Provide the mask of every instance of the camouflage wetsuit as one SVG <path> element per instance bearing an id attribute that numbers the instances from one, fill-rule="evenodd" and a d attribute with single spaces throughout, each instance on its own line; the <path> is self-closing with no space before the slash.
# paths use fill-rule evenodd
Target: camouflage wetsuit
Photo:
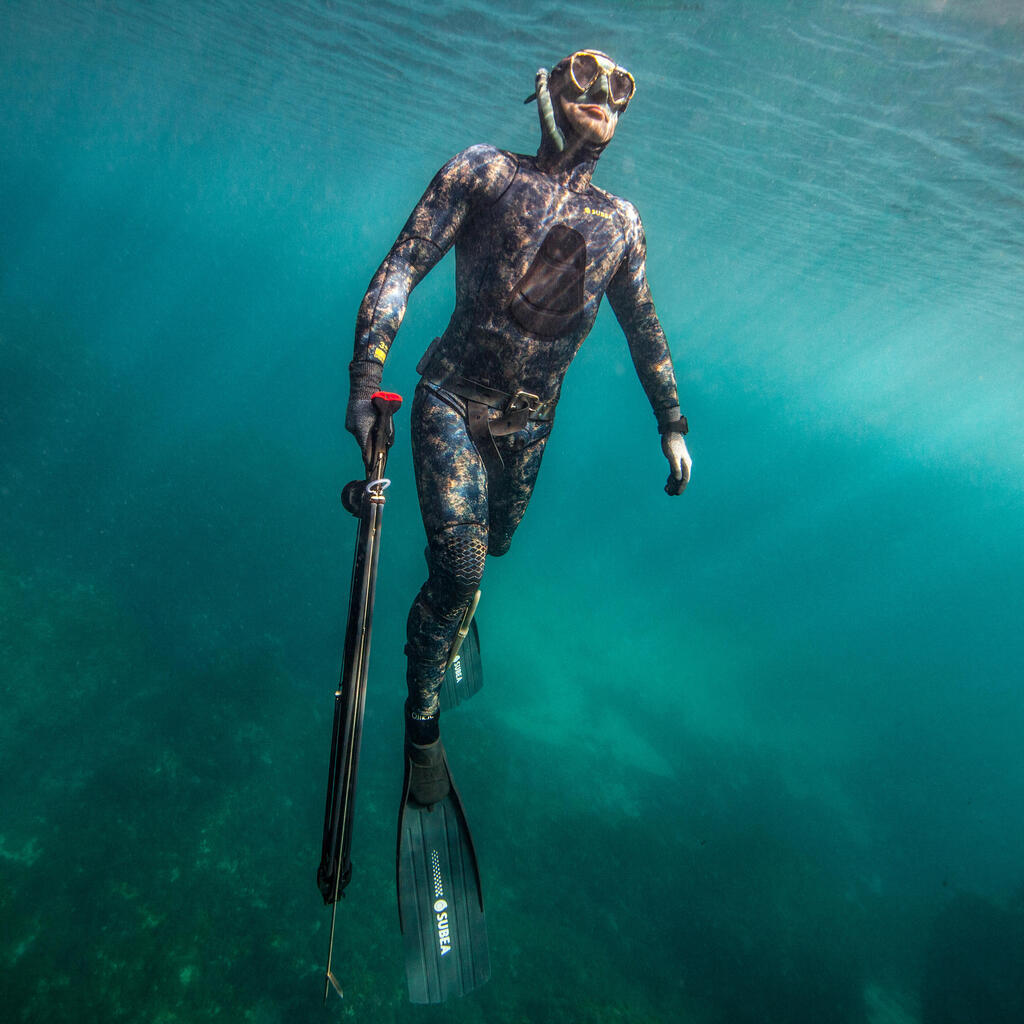
<path id="1" fill-rule="evenodd" d="M 364 370 L 377 379 L 405 311 L 410 291 L 454 244 L 456 255 L 456 306 L 444 335 L 434 342 L 417 367 L 422 376 L 412 407 L 412 438 L 419 499 L 427 535 L 429 576 L 413 603 L 408 622 L 408 716 L 416 722 L 435 717 L 446 659 L 463 613 L 479 585 L 486 554 L 504 555 L 529 502 L 566 370 L 594 322 L 602 296 L 606 294 L 626 336 L 637 372 L 660 424 L 679 419 L 678 398 L 670 355 L 645 277 L 645 242 L 641 221 L 633 205 L 590 184 L 596 156 L 566 169 L 545 164 L 544 158 L 512 154 L 481 144 L 457 155 L 438 172 L 370 284 L 357 319 L 353 380 Z M 513 414 L 502 412 L 516 395 Z"/>

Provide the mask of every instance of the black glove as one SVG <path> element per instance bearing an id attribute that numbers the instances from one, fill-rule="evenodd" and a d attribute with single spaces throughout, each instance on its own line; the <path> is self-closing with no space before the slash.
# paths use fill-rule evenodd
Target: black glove
<path id="1" fill-rule="evenodd" d="M 381 364 L 371 360 L 360 360 L 349 363 L 350 383 L 350 394 L 346 412 L 345 427 L 357 439 L 362 455 L 364 465 L 368 471 L 371 455 L 371 433 L 376 421 L 376 412 L 371 401 L 372 395 L 380 390 L 383 368 Z"/>

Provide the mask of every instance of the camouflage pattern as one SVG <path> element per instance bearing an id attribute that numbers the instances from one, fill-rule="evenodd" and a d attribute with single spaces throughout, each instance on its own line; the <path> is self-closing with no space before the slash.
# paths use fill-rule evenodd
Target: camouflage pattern
<path id="1" fill-rule="evenodd" d="M 428 578 L 414 601 L 407 627 L 409 711 L 419 719 L 435 716 L 445 663 L 462 617 L 480 584 L 486 555 L 504 555 L 526 510 L 552 426 L 550 422 L 530 422 L 524 430 L 494 439 L 504 466 L 499 477 L 491 476 L 467 431 L 464 402 L 456 396 L 422 381 L 415 392 L 411 421 L 414 463 L 420 507 L 428 539 Z"/>
<path id="2" fill-rule="evenodd" d="M 411 290 L 454 245 L 456 265 L 455 309 L 445 332 L 429 349 L 417 369 L 424 375 L 413 404 L 412 429 L 418 493 L 428 540 L 428 578 L 415 600 L 408 620 L 409 714 L 420 721 L 435 716 L 445 661 L 465 608 L 479 585 L 485 554 L 504 554 L 526 509 L 552 423 L 531 421 L 523 431 L 495 438 L 505 470 L 491 477 L 467 430 L 465 402 L 434 384 L 454 374 L 512 396 L 522 388 L 546 402 L 557 400 L 566 370 L 594 323 L 602 297 L 606 294 L 627 340 L 637 373 L 659 423 L 679 419 L 678 398 L 670 353 L 653 304 L 645 272 L 646 238 L 634 205 L 591 185 L 596 151 L 585 151 L 572 160 L 555 158 L 543 147 L 537 157 L 509 153 L 479 144 L 457 155 L 438 172 L 370 283 L 357 317 L 354 360 L 383 365 L 403 318 Z M 555 226 L 560 233 L 581 236 L 586 248 L 579 310 L 562 332 L 546 337 L 525 328 L 512 302 Z"/>
<path id="3" fill-rule="evenodd" d="M 457 155 L 437 174 L 371 282 L 358 314 L 354 359 L 384 362 L 405 312 L 409 292 L 454 244 L 456 260 L 456 305 L 447 329 L 433 348 L 425 374 L 438 381 L 452 372 L 512 395 L 519 387 L 547 401 L 557 399 L 567 368 L 592 327 L 605 293 L 626 336 L 636 369 L 655 414 L 666 413 L 679 405 L 671 356 L 653 304 L 645 273 L 646 241 L 635 206 L 592 185 L 593 162 L 585 161 L 560 174 L 540 168 L 538 158 L 508 153 L 487 145 L 476 145 Z M 585 238 L 587 258 L 582 315 L 569 333 L 557 338 L 541 338 L 525 330 L 508 311 L 516 286 L 525 276 L 545 238 L 556 223 L 570 226 Z"/>

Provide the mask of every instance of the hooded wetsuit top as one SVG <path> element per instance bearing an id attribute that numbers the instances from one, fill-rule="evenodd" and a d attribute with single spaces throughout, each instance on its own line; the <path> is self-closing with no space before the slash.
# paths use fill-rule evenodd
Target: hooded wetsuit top
<path id="1" fill-rule="evenodd" d="M 407 628 L 409 723 L 427 730 L 416 741 L 425 743 L 437 735 L 422 724 L 435 721 L 444 666 L 463 613 L 479 585 L 486 555 L 504 555 L 528 504 L 551 427 L 551 412 L 571 361 L 593 325 L 603 295 L 607 295 L 628 342 L 635 367 L 660 424 L 680 417 L 670 352 L 656 315 L 645 273 L 645 239 L 636 208 L 590 184 L 595 160 L 581 160 L 565 171 L 542 165 L 541 158 L 513 154 L 480 144 L 457 155 L 438 172 L 370 284 L 357 318 L 355 360 L 383 364 L 404 316 L 409 293 L 453 245 L 456 258 L 456 305 L 445 333 L 433 343 L 417 368 L 425 379 L 415 393 L 411 424 L 417 487 L 428 543 L 429 575 L 411 607 Z M 511 396 L 522 390 L 538 396 L 543 413 L 514 433 L 494 438 L 503 471 L 492 475 L 467 428 L 467 407 L 459 396 L 466 381 Z"/>
<path id="2" fill-rule="evenodd" d="M 457 155 L 438 172 L 372 281 L 358 313 L 354 359 L 384 362 L 402 319 L 410 291 L 454 244 L 456 256 L 456 305 L 447 329 L 420 364 L 420 372 L 434 382 L 454 374 L 510 395 L 521 389 L 538 395 L 542 403 L 557 400 L 566 370 L 595 321 L 602 296 L 606 294 L 625 333 L 637 373 L 659 421 L 672 420 L 678 401 L 670 353 L 655 312 L 645 274 L 645 240 L 640 218 L 632 204 L 591 185 L 592 161 L 557 177 L 538 168 L 538 158 L 504 152 L 488 145 L 476 145 Z"/>

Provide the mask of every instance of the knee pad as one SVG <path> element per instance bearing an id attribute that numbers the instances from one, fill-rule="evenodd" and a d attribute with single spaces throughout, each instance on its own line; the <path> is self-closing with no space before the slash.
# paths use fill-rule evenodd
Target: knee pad
<path id="1" fill-rule="evenodd" d="M 445 577 L 459 602 L 471 598 L 481 584 L 487 550 L 487 528 L 474 522 L 446 527 L 430 538 L 428 561 L 432 577 L 436 574 Z"/>

